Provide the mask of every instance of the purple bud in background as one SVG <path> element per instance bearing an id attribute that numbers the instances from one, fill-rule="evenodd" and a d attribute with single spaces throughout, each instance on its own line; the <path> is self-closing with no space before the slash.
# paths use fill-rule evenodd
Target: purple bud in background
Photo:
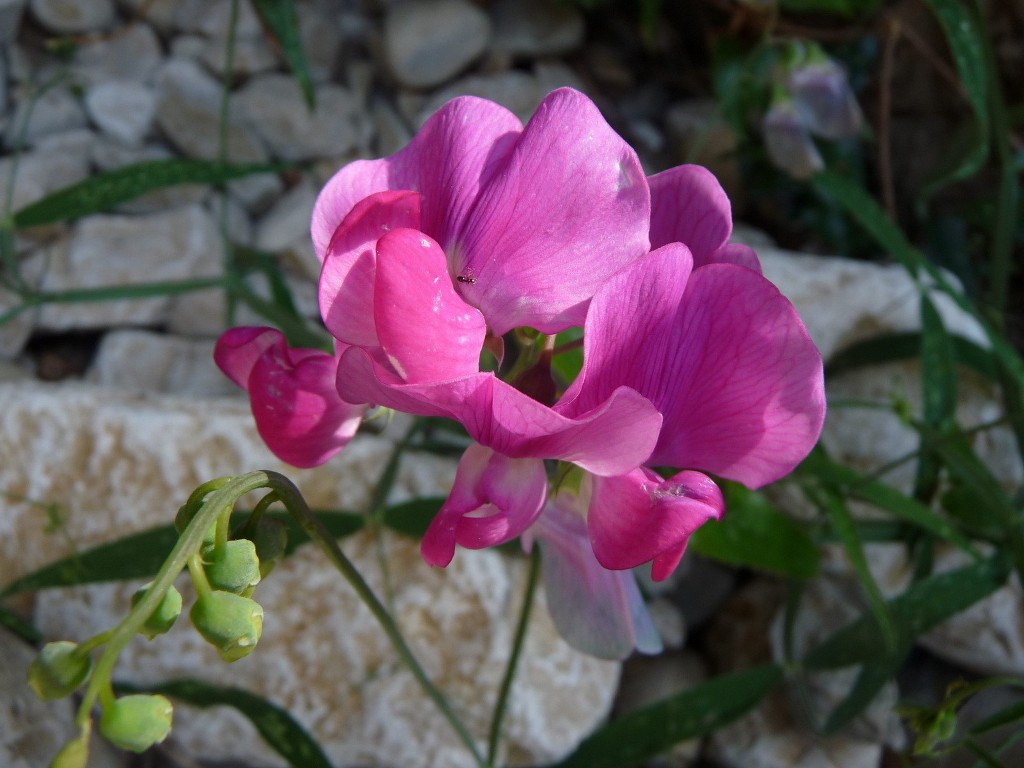
<path id="1" fill-rule="evenodd" d="M 862 113 L 852 92 L 844 69 L 835 61 L 823 56 L 792 70 L 789 76 L 789 90 L 797 113 L 809 131 L 825 139 L 834 140 L 854 137 L 859 133 L 863 122 Z"/>
<path id="2" fill-rule="evenodd" d="M 793 102 L 789 99 L 776 101 L 763 118 L 762 131 L 767 152 L 772 163 L 798 179 L 807 179 L 824 168 L 824 162 Z"/>

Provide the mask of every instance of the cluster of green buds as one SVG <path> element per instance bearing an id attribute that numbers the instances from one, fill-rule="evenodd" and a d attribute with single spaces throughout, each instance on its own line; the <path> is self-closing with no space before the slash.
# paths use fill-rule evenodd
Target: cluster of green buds
<path id="1" fill-rule="evenodd" d="M 78 712 L 79 735 L 63 747 L 51 763 L 51 768 L 83 768 L 87 765 L 92 709 L 97 703 L 101 711 L 98 723 L 99 733 L 117 747 L 139 753 L 164 740 L 171 730 L 172 705 L 164 696 L 152 694 L 115 695 L 110 677 L 120 652 L 137 633 L 151 640 L 172 629 L 183 609 L 183 596 L 171 583 L 187 568 L 195 588 L 197 598 L 188 613 L 195 629 L 228 663 L 242 658 L 252 652 L 262 633 L 263 609 L 252 597 L 255 587 L 285 553 L 288 529 L 283 521 L 265 516 L 266 509 L 279 498 L 273 492 L 266 495 L 256 506 L 241 529 L 231 534 L 231 511 L 241 495 L 267 484 L 258 483 L 260 472 L 235 478 L 224 478 L 207 483 L 196 490 L 178 512 L 175 522 L 179 540 L 153 581 L 140 588 L 133 596 L 130 613 L 115 627 L 79 644 L 64 640 L 45 644 L 29 669 L 29 685 L 41 700 L 63 699 L 86 685 Z"/>

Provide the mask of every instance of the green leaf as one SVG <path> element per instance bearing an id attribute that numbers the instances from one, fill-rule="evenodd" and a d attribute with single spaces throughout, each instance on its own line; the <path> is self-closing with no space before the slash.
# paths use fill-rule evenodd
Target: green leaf
<path id="1" fill-rule="evenodd" d="M 194 679 L 183 679 L 153 686 L 136 686 L 119 684 L 115 687 L 120 691 L 135 692 L 139 691 L 171 697 L 197 707 L 224 706 L 233 707 L 250 720 L 267 744 L 286 760 L 292 768 L 332 768 L 331 764 L 317 743 L 284 709 L 250 692 L 235 688 L 215 685 Z"/>
<path id="2" fill-rule="evenodd" d="M 906 592 L 886 603 L 897 633 L 897 650 L 895 654 L 889 652 L 874 615 L 868 613 L 836 632 L 807 654 L 802 663 L 809 669 L 831 669 L 869 662 L 877 664 L 880 660 L 898 658 L 910 648 L 918 637 L 949 618 L 988 596 L 1004 585 L 1008 572 L 1005 562 L 998 555 L 989 559 L 924 579 L 912 585 Z"/>
<path id="3" fill-rule="evenodd" d="M 781 666 L 770 664 L 721 676 L 613 721 L 584 740 L 573 754 L 550 768 L 619 768 L 636 765 L 663 752 L 679 742 L 703 736 L 734 721 L 755 707 L 783 677 Z"/>
<path id="4" fill-rule="evenodd" d="M 710 521 L 696 531 L 688 544 L 690 551 L 730 564 L 755 568 L 798 579 L 811 578 L 818 573 L 820 556 L 817 548 L 804 529 L 796 522 L 773 506 L 763 494 L 746 489 L 737 484 L 731 483 L 725 486 L 726 498 L 726 513 L 721 521 Z"/>
<path id="5" fill-rule="evenodd" d="M 922 349 L 922 332 L 900 332 L 875 336 L 853 344 L 834 354 L 825 365 L 826 379 L 865 367 L 918 358 Z M 946 337 L 951 344 L 956 362 L 993 381 L 999 380 L 991 352 L 969 339 L 947 332 Z"/>
<path id="6" fill-rule="evenodd" d="M 961 0 L 925 0 L 943 29 L 968 100 L 972 109 L 976 125 L 972 146 L 962 154 L 957 164 L 943 173 L 941 177 L 927 186 L 922 193 L 922 198 L 930 197 L 935 191 L 955 181 L 968 177 L 981 167 L 989 152 L 989 115 L 987 95 L 987 75 L 982 37 L 975 17 Z"/>
<path id="7" fill-rule="evenodd" d="M 806 472 L 831 485 L 844 494 L 871 504 L 946 541 L 950 542 L 967 552 L 976 554 L 974 545 L 953 526 L 929 507 L 911 498 L 894 488 L 880 481 L 869 478 L 853 468 L 833 461 L 823 451 L 814 450 L 800 466 L 798 472 Z"/>
<path id="8" fill-rule="evenodd" d="M 446 499 L 425 497 L 392 506 L 384 510 L 382 514 L 382 520 L 383 524 L 395 531 L 418 539 L 422 539 L 430 523 Z"/>
<path id="9" fill-rule="evenodd" d="M 265 28 L 281 48 L 283 54 L 302 92 L 310 112 L 315 109 L 315 94 L 311 76 L 300 38 L 296 6 L 294 0 L 252 0 L 253 8 L 259 16 Z"/>
<path id="10" fill-rule="evenodd" d="M 958 384 L 954 349 L 941 318 L 927 293 L 922 293 L 921 302 L 922 335 L 921 356 L 924 418 L 926 423 L 938 429 L 943 429 L 954 424 Z"/>
<path id="11" fill-rule="evenodd" d="M 61 189 L 19 210 L 13 218 L 16 227 L 29 227 L 76 219 L 86 215 L 103 211 L 155 189 L 188 183 L 216 184 L 237 178 L 260 173 L 269 173 L 281 170 L 279 166 L 267 164 L 240 164 L 194 159 L 171 159 L 143 162 L 95 175 L 83 181 Z"/>
<path id="12" fill-rule="evenodd" d="M 33 644 L 40 644 L 44 638 L 41 632 L 20 617 L 17 613 L 0 605 L 0 626 L 6 629 L 26 642 Z"/>
<path id="13" fill-rule="evenodd" d="M 60 560 L 24 576 L 9 584 L 0 593 L 1 597 L 32 590 L 101 582 L 151 578 L 161 567 L 178 539 L 178 534 L 173 525 L 166 525 L 131 535 Z M 357 532 L 364 524 L 362 516 L 346 512 L 329 511 L 317 513 L 327 529 L 339 539 Z M 290 554 L 309 538 L 300 525 L 285 513 L 270 513 L 288 523 L 288 541 L 285 553 Z M 248 516 L 247 512 L 239 512 L 232 515 L 232 526 L 239 526 Z"/>
<path id="14" fill-rule="evenodd" d="M 868 707 L 888 681 L 893 679 L 902 664 L 905 655 L 875 663 L 868 663 L 863 666 L 850 691 L 830 714 L 822 729 L 823 735 L 831 735 L 839 731 Z"/>
<path id="15" fill-rule="evenodd" d="M 563 389 L 574 381 L 582 368 L 583 360 L 583 349 L 581 345 L 552 356 L 552 368 L 559 378 Z M 555 345 L 556 350 L 561 346 L 582 340 L 583 332 L 581 328 L 574 327 L 557 334 Z"/>

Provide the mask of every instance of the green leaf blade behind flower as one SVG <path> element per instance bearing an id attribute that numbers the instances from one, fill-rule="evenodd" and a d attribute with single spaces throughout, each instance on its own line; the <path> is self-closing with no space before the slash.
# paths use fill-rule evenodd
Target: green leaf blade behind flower
<path id="1" fill-rule="evenodd" d="M 725 485 L 726 513 L 721 521 L 708 522 L 694 533 L 688 546 L 689 551 L 733 565 L 753 568 L 797 579 L 811 578 L 818 573 L 820 562 L 820 556 L 817 548 L 802 526 L 772 505 L 763 494 L 746 489 L 736 483 Z"/>
<path id="2" fill-rule="evenodd" d="M 310 111 L 315 109 L 315 94 L 311 75 L 300 37 L 296 5 L 294 0 L 252 0 L 252 5 L 267 31 L 279 45 L 293 75 L 303 94 L 304 99 Z"/>

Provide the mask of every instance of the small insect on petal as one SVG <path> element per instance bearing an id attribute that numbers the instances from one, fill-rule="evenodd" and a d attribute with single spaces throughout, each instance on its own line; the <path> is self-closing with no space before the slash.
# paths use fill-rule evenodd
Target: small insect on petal
<path id="1" fill-rule="evenodd" d="M 477 282 L 477 278 L 472 276 L 462 275 L 458 275 L 456 278 L 457 282 L 468 284 L 474 284 Z"/>

